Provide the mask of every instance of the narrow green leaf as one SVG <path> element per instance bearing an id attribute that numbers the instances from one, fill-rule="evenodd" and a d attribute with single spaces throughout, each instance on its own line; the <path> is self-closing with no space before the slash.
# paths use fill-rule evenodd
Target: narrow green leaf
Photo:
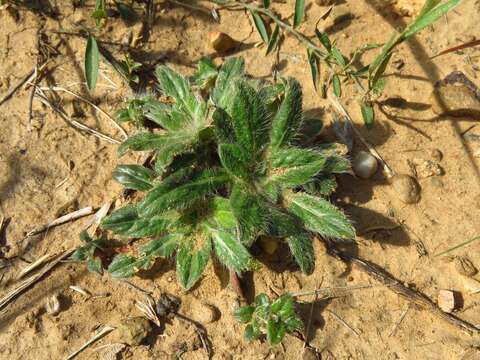
<path id="1" fill-rule="evenodd" d="M 266 55 L 267 55 L 273 50 L 274 50 L 278 43 L 279 37 L 280 29 L 278 25 L 276 25 L 272 34 L 268 42 L 267 50 L 266 51 Z"/>
<path id="2" fill-rule="evenodd" d="M 295 193 L 289 199 L 288 209 L 294 214 L 304 221 L 306 228 L 328 238 L 341 239 L 353 239 L 355 236 L 355 230 L 345 215 L 328 201 L 318 197 L 302 193 Z"/>
<path id="3" fill-rule="evenodd" d="M 103 272 L 102 264 L 100 259 L 98 258 L 91 258 L 87 260 L 87 269 L 88 271 L 100 274 L 104 273 Z"/>
<path id="4" fill-rule="evenodd" d="M 334 74 L 332 78 L 334 94 L 338 97 L 341 97 L 342 92 L 341 88 L 341 84 L 339 76 L 336 74 Z"/>
<path id="5" fill-rule="evenodd" d="M 115 1 L 115 4 L 118 11 L 122 19 L 127 21 L 131 21 L 135 20 L 136 16 L 134 9 L 132 7 L 125 3 L 120 1 Z"/>
<path id="6" fill-rule="evenodd" d="M 347 64 L 346 63 L 345 59 L 338 48 L 336 46 L 332 46 L 331 51 L 332 56 L 333 56 L 337 63 L 339 65 L 343 67 Z"/>
<path id="7" fill-rule="evenodd" d="M 185 242 L 181 243 L 176 258 L 177 278 L 186 291 L 194 286 L 201 276 L 209 260 L 211 249 L 211 245 L 209 241 L 197 251 L 193 250 L 192 246 Z"/>
<path id="8" fill-rule="evenodd" d="M 251 10 L 251 14 L 256 28 L 262 40 L 265 44 L 268 44 L 269 40 L 269 38 L 267 30 L 264 22 L 260 15 L 256 12 Z"/>
<path id="9" fill-rule="evenodd" d="M 122 144 L 117 151 L 118 155 L 121 156 L 125 154 L 129 150 L 140 151 L 144 151 L 158 149 L 165 145 L 169 140 L 169 136 L 166 134 L 142 133 L 130 137 L 125 141 Z"/>
<path id="10" fill-rule="evenodd" d="M 429 10 L 425 11 L 425 6 L 416 21 L 405 30 L 402 34 L 402 39 L 407 39 L 433 23 L 446 13 L 460 4 L 463 0 L 449 0 L 440 5 L 434 7 L 434 2 L 431 2 L 431 4 L 425 4 Z"/>
<path id="11" fill-rule="evenodd" d="M 302 94 L 301 87 L 297 80 L 292 78 L 288 78 L 285 83 L 285 94 L 282 102 L 272 121 L 271 138 L 271 147 L 273 151 L 291 142 L 301 126 L 302 118 Z"/>
<path id="12" fill-rule="evenodd" d="M 99 51 L 97 43 L 95 38 L 91 34 L 88 38 L 87 43 L 85 55 L 85 74 L 87 85 L 90 91 L 93 91 L 96 85 L 99 71 Z"/>
<path id="13" fill-rule="evenodd" d="M 140 165 L 118 165 L 112 174 L 113 178 L 127 188 L 141 191 L 145 191 L 151 189 L 153 185 L 153 180 L 155 173 L 151 170 Z"/>
<path id="14" fill-rule="evenodd" d="M 308 275 L 312 274 L 315 266 L 315 260 L 314 251 L 311 238 L 308 235 L 299 233 L 300 234 L 290 236 L 286 239 L 291 252 L 300 268 L 304 273 Z"/>
<path id="15" fill-rule="evenodd" d="M 315 29 L 315 33 L 317 37 L 320 42 L 325 48 L 328 52 L 331 52 L 332 46 L 332 44 L 328 36 L 325 32 L 321 32 L 317 29 Z"/>
<path id="16" fill-rule="evenodd" d="M 307 57 L 311 72 L 311 75 L 315 91 L 317 91 L 320 71 L 319 70 L 319 62 L 314 52 L 309 48 L 307 50 Z"/>
<path id="17" fill-rule="evenodd" d="M 303 20 L 304 20 L 305 14 L 305 1 L 303 0 L 296 0 L 295 3 L 294 22 L 294 28 L 300 25 Z"/>
<path id="18" fill-rule="evenodd" d="M 373 126 L 374 120 L 374 110 L 372 105 L 368 103 L 364 102 L 361 102 L 361 111 L 364 123 L 367 127 L 369 127 Z"/>

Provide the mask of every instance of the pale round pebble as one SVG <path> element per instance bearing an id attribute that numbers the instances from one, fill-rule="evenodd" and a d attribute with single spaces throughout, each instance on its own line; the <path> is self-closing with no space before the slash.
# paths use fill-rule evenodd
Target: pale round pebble
<path id="1" fill-rule="evenodd" d="M 47 314 L 52 315 L 56 315 L 60 312 L 61 308 L 59 298 L 57 294 L 55 294 L 47 298 L 46 302 L 45 307 Z"/>
<path id="2" fill-rule="evenodd" d="M 378 168 L 378 161 L 374 156 L 369 153 L 364 151 L 360 151 L 355 157 L 352 164 L 355 174 L 359 177 L 363 179 L 368 179 L 372 177 L 376 172 Z"/>

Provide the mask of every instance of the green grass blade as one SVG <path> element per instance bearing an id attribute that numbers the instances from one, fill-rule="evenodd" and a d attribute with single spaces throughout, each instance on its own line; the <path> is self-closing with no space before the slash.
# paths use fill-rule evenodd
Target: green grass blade
<path id="1" fill-rule="evenodd" d="M 265 44 L 268 44 L 269 40 L 269 38 L 267 30 L 264 22 L 260 15 L 256 12 L 251 10 L 251 14 L 256 28 L 262 40 Z"/>
<path id="2" fill-rule="evenodd" d="M 301 23 L 304 19 L 305 15 L 305 0 L 296 0 L 295 3 L 294 22 L 294 28 L 300 25 Z"/>

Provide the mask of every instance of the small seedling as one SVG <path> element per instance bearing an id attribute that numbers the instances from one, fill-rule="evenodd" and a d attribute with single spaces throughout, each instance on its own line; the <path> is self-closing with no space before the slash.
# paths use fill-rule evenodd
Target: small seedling
<path id="1" fill-rule="evenodd" d="M 326 143 L 310 149 L 304 139 L 316 134 L 311 129 L 320 129 L 318 119 L 304 119 L 302 111 L 302 95 L 299 83 L 293 79 L 285 79 L 276 85 L 245 77 L 243 58 L 231 58 L 217 70 L 204 60 L 191 81 L 166 66 L 160 66 L 156 71 L 158 86 L 166 100 L 162 102 L 149 95 L 135 102 L 135 111 L 124 110 L 125 117 L 133 120 L 138 124 L 147 121 L 162 128 L 153 132 L 143 131 L 127 139 L 118 150 L 120 156 L 129 151 L 153 151 L 155 155 L 153 167 L 149 168 L 135 164 L 118 166 L 112 176 L 127 188 L 147 192 L 141 201 L 115 211 L 101 223 L 103 228 L 130 238 L 153 237 L 151 241 L 141 248 L 138 256 L 122 254 L 115 257 L 108 270 L 114 277 L 128 277 L 139 271 L 151 268 L 156 258 L 176 255 L 177 277 L 184 288 L 189 289 L 197 282 L 213 253 L 229 269 L 238 272 L 255 269 L 258 265 L 247 250 L 262 235 L 276 242 L 286 242 L 302 271 L 309 275 L 314 269 L 314 256 L 311 232 L 325 237 L 348 240 L 354 238 L 354 230 L 347 218 L 321 195 L 330 194 L 336 186 L 334 174 L 349 171 L 349 162 L 337 153 L 335 146 Z M 190 81 L 203 85 L 204 97 L 200 96 Z"/>
<path id="2" fill-rule="evenodd" d="M 103 273 L 103 270 L 101 260 L 98 256 L 95 256 L 95 252 L 102 249 L 103 240 L 99 239 L 92 239 L 85 230 L 80 233 L 80 238 L 85 245 L 78 247 L 75 251 L 70 257 L 71 260 L 82 262 L 86 262 L 88 271 L 95 272 L 101 274 Z"/>
<path id="3" fill-rule="evenodd" d="M 246 325 L 244 333 L 245 338 L 250 341 L 254 340 L 266 335 L 266 339 L 270 345 L 278 345 L 283 339 L 286 334 L 303 330 L 303 323 L 296 313 L 294 306 L 294 298 L 289 294 L 285 294 L 273 301 L 265 294 L 263 293 L 256 296 L 253 305 L 241 307 L 234 312 L 234 316 L 236 320 Z"/>

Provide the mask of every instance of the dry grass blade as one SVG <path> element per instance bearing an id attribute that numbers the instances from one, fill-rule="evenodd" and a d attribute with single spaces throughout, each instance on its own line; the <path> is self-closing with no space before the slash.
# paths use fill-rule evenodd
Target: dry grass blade
<path id="1" fill-rule="evenodd" d="M 37 88 L 37 93 L 36 91 L 35 97 L 42 103 L 50 108 L 56 113 L 65 121 L 70 125 L 75 128 L 97 137 L 101 139 L 109 142 L 115 144 L 119 144 L 122 142 L 115 139 L 98 131 L 87 126 L 79 122 L 68 117 L 66 113 L 60 108 L 55 105 L 42 93 L 40 89 Z"/>
<path id="2" fill-rule="evenodd" d="M 445 255 L 453 251 L 468 245 L 478 240 L 480 240 L 480 236 L 477 236 L 473 238 L 461 243 L 442 252 L 435 255 L 433 256 L 436 257 L 444 255 Z"/>
<path id="3" fill-rule="evenodd" d="M 360 333 L 352 327 L 344 320 L 342 318 L 332 311 L 327 309 L 326 311 L 332 315 L 337 321 L 352 332 L 354 334 L 358 337 L 360 337 Z"/>
<path id="4" fill-rule="evenodd" d="M 355 285 L 351 286 L 335 287 L 329 287 L 316 289 L 308 291 L 299 292 L 295 293 L 291 293 L 292 298 L 293 297 L 299 297 L 308 296 L 316 294 L 329 293 L 334 293 L 338 291 L 349 291 L 361 289 L 365 289 L 389 286 L 387 285 L 376 285 L 366 284 L 364 285 Z"/>
<path id="5" fill-rule="evenodd" d="M 117 360 L 117 354 L 121 352 L 128 346 L 122 343 L 113 343 L 111 344 L 106 344 L 93 349 L 94 352 L 98 352 L 99 354 L 99 358 L 103 360 Z"/>
<path id="6" fill-rule="evenodd" d="M 151 296 L 145 296 L 146 300 L 145 302 L 140 301 L 136 301 L 135 305 L 148 319 L 154 323 L 155 323 L 159 328 L 161 324 L 157 314 L 154 308 L 155 304 Z"/>
<path id="7" fill-rule="evenodd" d="M 464 49 L 469 48 L 480 45 L 480 40 L 475 40 L 473 41 L 472 41 L 455 46 L 442 51 L 439 53 L 431 57 L 430 56 L 430 60 L 434 59 L 440 56 L 453 52 Z"/>
<path id="8" fill-rule="evenodd" d="M 114 118 L 102 109 L 87 99 L 67 89 L 62 87 L 55 86 L 53 87 L 41 87 L 40 89 L 44 91 L 60 91 L 65 92 L 75 97 L 91 106 L 96 110 L 103 115 L 112 122 L 112 123 L 121 133 L 125 139 L 128 138 L 128 135 L 124 129 L 116 122 Z"/>
<path id="9" fill-rule="evenodd" d="M 53 261 L 47 265 L 40 271 L 29 278 L 25 280 L 18 286 L 1 299 L 0 300 L 0 310 L 7 306 L 8 304 L 20 294 L 31 286 L 38 281 L 65 258 L 71 255 L 76 248 L 71 248 L 59 256 Z"/>
<path id="10" fill-rule="evenodd" d="M 399 326 L 406 316 L 411 307 L 411 303 L 409 303 L 403 311 L 400 317 L 393 327 L 391 333 L 390 331 L 389 337 L 393 336 L 396 332 Z"/>
<path id="11" fill-rule="evenodd" d="M 101 329 L 89 340 L 76 351 L 64 359 L 66 360 L 70 360 L 74 358 L 85 349 L 93 343 L 106 335 L 115 329 L 115 328 L 110 326 L 106 326 Z"/>
<path id="12" fill-rule="evenodd" d="M 92 297 L 91 296 L 90 292 L 78 286 L 70 285 L 69 288 L 74 291 L 79 293 L 88 298 Z"/>
<path id="13" fill-rule="evenodd" d="M 100 224 L 102 219 L 106 216 L 111 206 L 112 202 L 110 201 L 102 205 L 102 207 L 97 211 L 93 217 L 88 223 L 85 229 L 89 229 L 89 233 L 92 237 L 94 235 L 97 229 Z"/>
<path id="14" fill-rule="evenodd" d="M 54 220 L 35 229 L 34 229 L 27 233 L 26 238 L 43 232 L 51 228 L 82 217 L 92 214 L 94 210 L 91 206 L 89 206 L 65 215 Z"/>

